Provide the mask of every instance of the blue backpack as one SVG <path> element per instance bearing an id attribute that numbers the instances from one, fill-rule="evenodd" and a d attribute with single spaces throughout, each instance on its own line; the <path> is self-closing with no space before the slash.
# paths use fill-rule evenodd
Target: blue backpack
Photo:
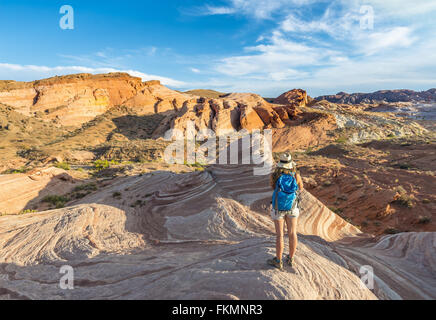
<path id="1" fill-rule="evenodd" d="M 272 204 L 274 209 L 281 211 L 288 211 L 292 210 L 297 197 L 298 186 L 295 177 L 293 173 L 290 175 L 286 174 L 282 174 L 278 179 L 273 193 L 272 200 Z"/>

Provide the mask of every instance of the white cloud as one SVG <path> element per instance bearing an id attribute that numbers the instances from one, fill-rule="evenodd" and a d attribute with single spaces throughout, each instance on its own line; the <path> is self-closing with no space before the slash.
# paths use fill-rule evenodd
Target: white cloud
<path id="1" fill-rule="evenodd" d="M 199 73 L 202 71 L 198 70 L 200 69 L 194 68 L 189 69 L 194 73 Z"/>
<path id="2" fill-rule="evenodd" d="M 387 56 L 365 56 L 358 60 L 349 58 L 341 59 L 330 65 L 326 65 L 309 72 L 301 72 L 281 77 L 279 71 L 263 75 L 256 74 L 255 78 L 249 74 L 242 76 L 234 76 L 223 79 L 212 79 L 207 85 L 214 89 L 218 89 L 224 92 L 239 91 L 255 92 L 270 97 L 274 97 L 290 89 L 297 88 L 303 88 L 312 96 L 335 93 L 339 91 L 356 92 L 370 92 L 382 89 L 408 89 L 421 90 L 436 87 L 436 48 L 436 41 L 415 45 L 406 51 L 395 50 Z"/>
<path id="3" fill-rule="evenodd" d="M 27 81 L 40 79 L 58 75 L 63 75 L 75 73 L 90 73 L 95 74 L 99 73 L 120 72 L 126 72 L 133 76 L 140 77 L 143 81 L 150 80 L 160 80 L 165 85 L 173 87 L 185 87 L 187 84 L 181 81 L 175 80 L 171 78 L 148 74 L 135 70 L 124 70 L 112 68 L 107 68 L 103 67 L 99 68 L 94 68 L 82 66 L 59 66 L 53 67 L 33 65 L 24 65 L 16 64 L 0 63 L 0 79 L 7 79 L 20 80 Z"/>
<path id="4" fill-rule="evenodd" d="M 428 14 L 436 10 L 436 2 L 429 0 L 414 0 L 413 2 L 409 0 L 366 0 L 365 4 L 373 5 L 376 13 L 381 14 L 385 16 L 394 17 L 408 18 L 415 15 Z"/>
<path id="5" fill-rule="evenodd" d="M 236 10 L 235 8 L 227 7 L 216 7 L 208 5 L 206 5 L 204 9 L 203 14 L 208 15 L 217 15 L 232 14 L 236 12 Z"/>
<path id="6" fill-rule="evenodd" d="M 335 50 L 321 49 L 309 46 L 286 39 L 280 31 L 275 31 L 268 43 L 246 48 L 246 51 L 254 54 L 230 57 L 220 60 L 215 68 L 216 71 L 229 76 L 236 76 L 263 77 L 267 79 L 281 80 L 301 78 L 304 73 L 295 69 L 306 66 L 312 67 L 329 61 L 333 58 L 338 59 L 344 59 L 340 53 Z"/>
<path id="7" fill-rule="evenodd" d="M 358 7 L 346 7 L 348 8 L 337 7 L 337 3 L 333 2 L 325 11 L 322 17 L 309 19 L 306 15 L 304 19 L 293 13 L 288 14 L 286 18 L 280 23 L 280 29 L 285 32 L 298 33 L 302 34 L 307 33 L 325 33 L 335 39 L 341 39 L 352 36 L 353 33 L 359 32 L 359 20 L 361 17 Z"/>
<path id="8" fill-rule="evenodd" d="M 372 54 L 388 48 L 395 48 L 408 47 L 412 45 L 418 38 L 412 35 L 412 29 L 408 27 L 396 27 L 389 30 L 386 30 L 382 32 L 375 32 L 368 35 L 365 40 L 364 49 L 368 54 Z"/>
<path id="9" fill-rule="evenodd" d="M 228 4 L 227 6 L 220 6 L 218 7 L 207 5 L 197 10 L 197 14 L 204 15 L 212 15 L 235 14 L 244 15 L 258 19 L 272 19 L 272 14 L 285 7 L 290 8 L 294 8 L 297 6 L 305 5 L 317 1 L 315 0 L 227 0 Z"/>
<path id="10" fill-rule="evenodd" d="M 309 7 L 289 12 L 282 19 L 278 19 L 275 28 L 259 35 L 253 45 L 244 47 L 245 54 L 236 55 L 219 59 L 213 69 L 227 78 L 219 80 L 215 79 L 211 81 L 223 90 L 256 91 L 260 93 L 273 96 L 283 90 L 300 87 L 315 91 L 319 95 L 342 89 L 353 91 L 376 90 L 387 88 L 422 88 L 436 87 L 436 22 L 432 18 L 432 11 L 436 11 L 436 4 L 431 5 L 426 1 L 409 2 L 404 0 L 394 1 L 385 1 L 369 0 L 364 3 L 374 7 L 374 29 L 366 29 L 359 27 L 362 16 L 360 12 L 361 2 L 356 0 L 337 0 L 329 3 L 323 13 L 314 15 Z M 284 12 L 286 8 L 278 8 Z"/>

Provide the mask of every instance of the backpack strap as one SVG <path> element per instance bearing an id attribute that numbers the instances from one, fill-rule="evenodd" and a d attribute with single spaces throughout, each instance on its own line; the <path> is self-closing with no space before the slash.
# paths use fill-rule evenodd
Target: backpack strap
<path id="1" fill-rule="evenodd" d="M 280 189 L 278 185 L 278 180 L 277 178 L 275 189 L 275 200 L 273 206 L 275 210 L 278 210 L 278 193 Z"/>

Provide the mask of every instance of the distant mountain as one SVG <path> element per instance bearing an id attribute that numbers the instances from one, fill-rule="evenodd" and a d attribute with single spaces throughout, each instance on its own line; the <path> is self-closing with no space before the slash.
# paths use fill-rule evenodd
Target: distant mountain
<path id="1" fill-rule="evenodd" d="M 219 92 L 214 90 L 204 89 L 195 89 L 193 90 L 192 90 L 184 92 L 184 93 L 194 95 L 203 97 L 213 99 L 219 98 L 224 96 L 228 93 Z"/>
<path id="2" fill-rule="evenodd" d="M 335 95 L 328 95 L 322 96 L 315 98 L 318 100 L 326 100 L 335 103 L 353 104 L 364 103 L 393 102 L 436 102 L 436 88 L 433 88 L 426 91 L 421 91 L 419 92 L 411 90 L 404 89 L 398 90 L 382 90 L 371 93 L 355 93 L 349 94 L 344 92 L 340 92 Z"/>

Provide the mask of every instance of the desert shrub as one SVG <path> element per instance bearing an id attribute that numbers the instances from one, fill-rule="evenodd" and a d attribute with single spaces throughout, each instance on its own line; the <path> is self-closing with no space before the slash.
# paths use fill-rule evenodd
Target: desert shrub
<path id="1" fill-rule="evenodd" d="M 109 161 L 107 160 L 96 160 L 94 163 L 94 169 L 98 172 L 105 169 L 109 168 L 112 165 L 116 165 L 120 164 L 116 161 L 114 160 Z"/>
<path id="2" fill-rule="evenodd" d="M 121 198 L 121 194 L 122 196 L 121 192 L 117 191 L 113 193 L 112 196 L 114 198 Z"/>
<path id="3" fill-rule="evenodd" d="M 145 205 L 145 201 L 139 200 L 136 201 L 136 202 L 131 205 L 131 207 L 135 207 L 138 206 L 143 207 L 141 206 Z"/>
<path id="4" fill-rule="evenodd" d="M 408 192 L 400 185 L 401 186 L 397 186 L 394 190 L 399 193 L 401 194 L 406 193 Z"/>
<path id="5" fill-rule="evenodd" d="M 334 207 L 328 207 L 330 210 L 339 215 L 343 213 L 343 209 Z"/>
<path id="6" fill-rule="evenodd" d="M 96 171 L 100 171 L 109 167 L 109 161 L 107 160 L 96 160 L 94 163 L 94 168 Z"/>
<path id="7" fill-rule="evenodd" d="M 403 206 L 410 208 L 414 207 L 413 197 L 410 196 L 406 194 L 403 194 L 398 197 L 398 198 L 393 201 L 393 203 L 397 203 Z"/>
<path id="8" fill-rule="evenodd" d="M 398 164 L 395 164 L 392 166 L 400 169 L 407 170 L 413 169 L 413 166 L 407 163 L 396 163 Z"/>
<path id="9" fill-rule="evenodd" d="M 414 207 L 414 199 L 415 199 L 413 195 L 409 195 L 405 189 L 401 186 L 398 186 L 398 187 L 394 189 L 398 192 L 397 193 L 392 203 L 394 203 L 410 208 Z"/>
<path id="10" fill-rule="evenodd" d="M 398 230 L 399 229 L 393 228 L 386 228 L 384 231 L 385 234 L 396 234 L 402 232 Z"/>
<path id="11" fill-rule="evenodd" d="M 97 184 L 93 182 L 89 183 L 88 183 L 77 186 L 73 189 L 72 193 L 70 196 L 71 199 L 79 199 L 83 198 L 94 191 L 96 191 L 98 188 Z"/>
<path id="12" fill-rule="evenodd" d="M 96 191 L 98 188 L 96 183 L 92 182 L 92 183 L 83 184 L 79 186 L 76 186 L 73 190 L 73 192 L 86 191 Z"/>
<path id="13" fill-rule="evenodd" d="M 89 192 L 84 192 L 86 193 L 77 192 L 79 193 L 74 193 L 73 196 L 75 199 L 79 199 L 83 198 L 89 194 Z"/>
<path id="14" fill-rule="evenodd" d="M 205 164 L 198 162 L 192 163 L 188 163 L 185 159 L 184 164 L 185 165 L 191 167 L 201 167 L 205 166 Z"/>
<path id="15" fill-rule="evenodd" d="M 53 205 L 57 208 L 62 208 L 66 205 L 64 204 L 70 200 L 68 198 L 64 196 L 54 195 L 48 195 L 42 199 L 42 203 L 43 202 L 49 203 Z"/>
<path id="16" fill-rule="evenodd" d="M 20 215 L 25 214 L 38 212 L 37 210 L 27 209 L 25 210 L 23 210 L 18 213 Z"/>
<path id="17" fill-rule="evenodd" d="M 31 168 L 23 166 L 23 167 L 16 169 L 11 169 L 5 170 L 5 171 L 1 173 L 3 174 L 13 174 L 24 173 L 28 172 Z"/>
<path id="18" fill-rule="evenodd" d="M 56 162 L 54 165 L 55 167 L 66 170 L 70 170 L 70 165 L 66 162 Z"/>
<path id="19" fill-rule="evenodd" d="M 343 144 L 347 142 L 347 138 L 345 137 L 340 137 L 336 140 L 336 144 L 337 143 Z"/>
<path id="20" fill-rule="evenodd" d="M 431 222 L 431 217 L 425 216 L 420 216 L 418 219 L 418 223 L 421 224 L 426 224 Z"/>

